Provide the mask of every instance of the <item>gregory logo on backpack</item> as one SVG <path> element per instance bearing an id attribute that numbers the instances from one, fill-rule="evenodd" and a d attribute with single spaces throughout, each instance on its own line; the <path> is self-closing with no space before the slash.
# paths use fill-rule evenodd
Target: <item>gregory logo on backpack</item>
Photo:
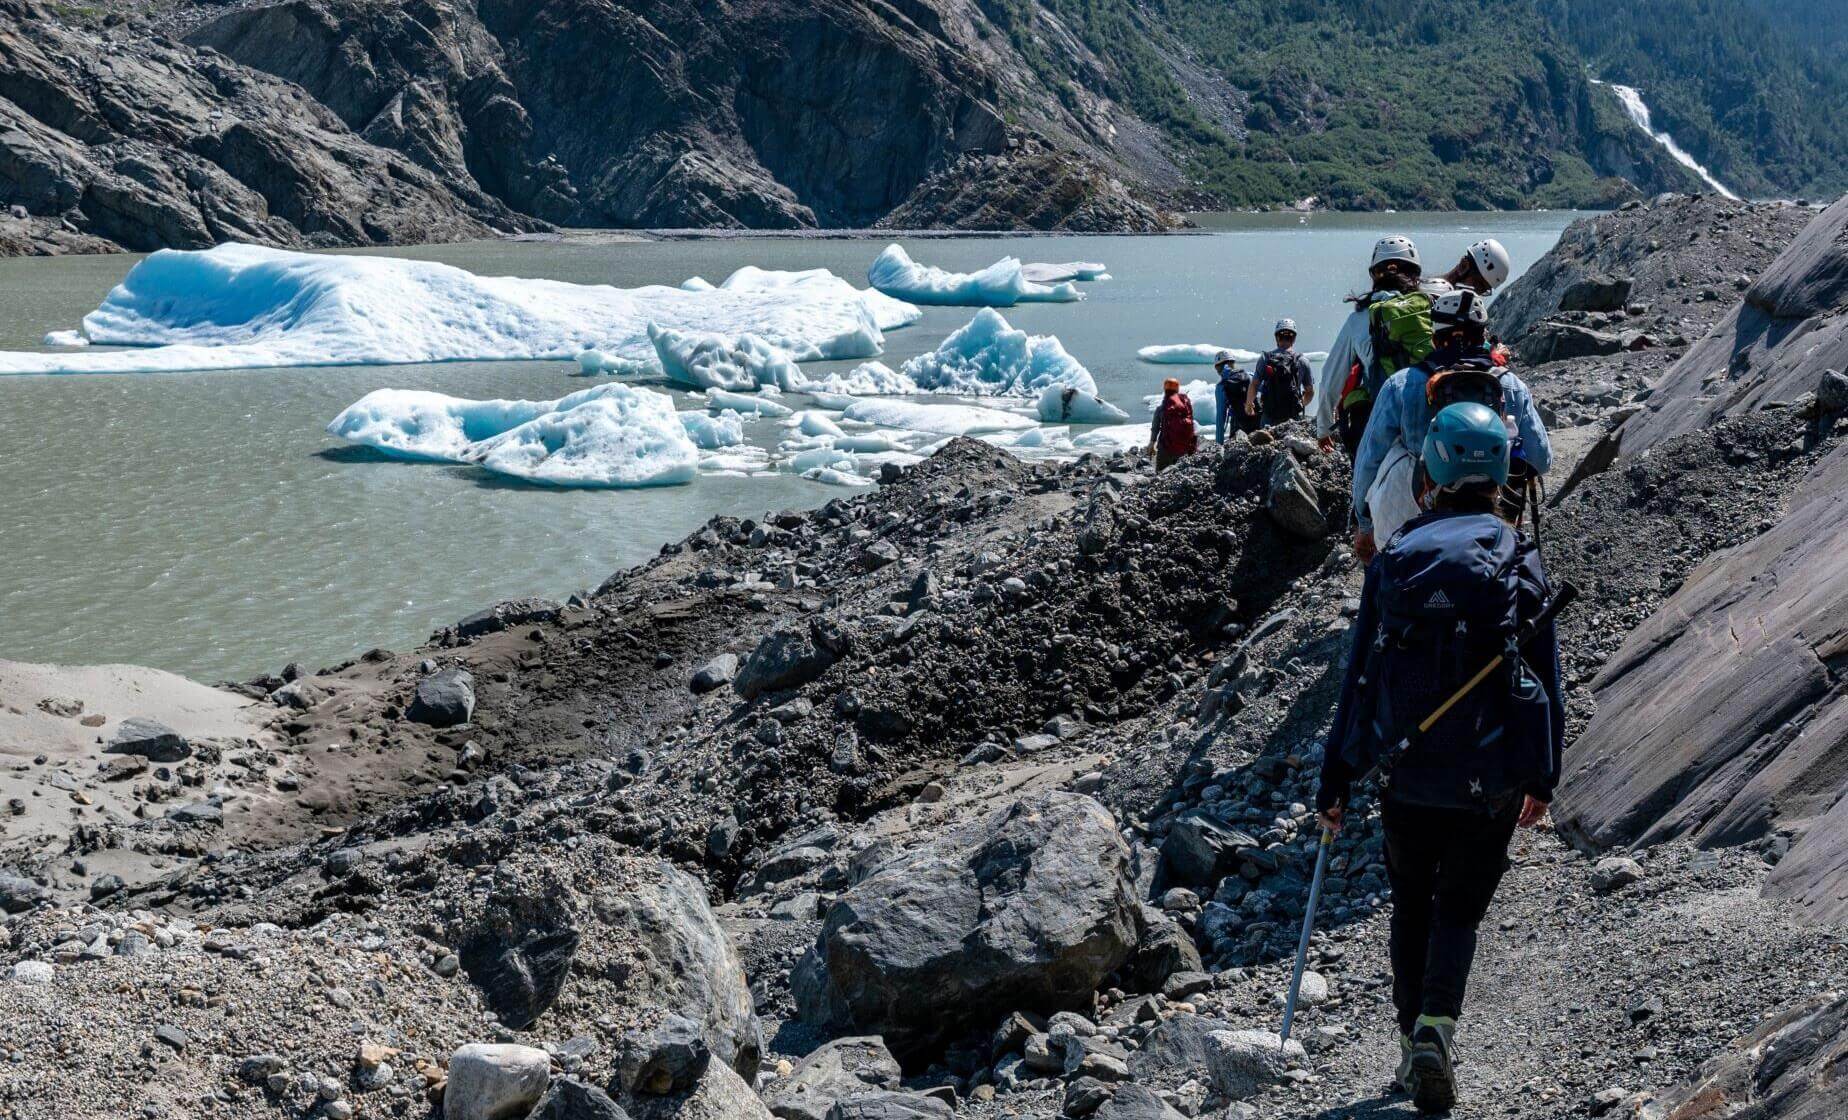
<path id="1" fill-rule="evenodd" d="M 1453 610 L 1454 606 L 1449 598 L 1442 589 L 1439 589 L 1426 600 L 1425 608 L 1429 610 Z"/>

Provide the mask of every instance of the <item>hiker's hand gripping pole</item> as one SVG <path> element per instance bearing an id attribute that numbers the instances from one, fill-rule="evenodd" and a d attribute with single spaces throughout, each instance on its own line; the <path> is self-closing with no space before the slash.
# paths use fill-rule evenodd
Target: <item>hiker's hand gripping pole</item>
<path id="1" fill-rule="evenodd" d="M 1322 832 L 1308 900 L 1281 1031 L 1281 1040 L 1286 1045 L 1289 1039 L 1306 964 L 1307 953 L 1328 857 L 1335 833 L 1325 828 Z"/>

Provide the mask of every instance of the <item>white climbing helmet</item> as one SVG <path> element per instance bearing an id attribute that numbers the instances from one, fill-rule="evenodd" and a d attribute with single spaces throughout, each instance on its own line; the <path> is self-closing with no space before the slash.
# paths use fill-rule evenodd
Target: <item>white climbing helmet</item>
<path id="1" fill-rule="evenodd" d="M 1486 326 L 1488 320 L 1487 299 L 1469 288 L 1456 288 L 1438 297 L 1432 305 L 1432 319 L 1434 324 L 1441 326 L 1453 326 L 1466 323 Z"/>
<path id="2" fill-rule="evenodd" d="M 1276 334 L 1288 333 L 1294 335 L 1298 332 L 1295 321 L 1290 318 L 1282 318 L 1277 321 L 1273 333 Z"/>
<path id="3" fill-rule="evenodd" d="M 1411 239 L 1402 235 L 1392 235 L 1379 240 L 1373 249 L 1371 267 L 1377 267 L 1389 261 L 1399 261 L 1406 262 L 1416 267 L 1421 267 L 1421 262 L 1416 245 Z"/>
<path id="4" fill-rule="evenodd" d="M 1477 270 L 1489 284 L 1492 290 L 1498 288 L 1508 280 L 1512 271 L 1511 257 L 1503 245 L 1491 237 L 1471 245 L 1467 251 Z"/>

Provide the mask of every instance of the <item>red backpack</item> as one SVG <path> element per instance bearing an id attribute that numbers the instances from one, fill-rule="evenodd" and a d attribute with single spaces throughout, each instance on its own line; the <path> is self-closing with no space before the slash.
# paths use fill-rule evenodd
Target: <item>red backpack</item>
<path id="1" fill-rule="evenodd" d="M 1164 398 L 1160 407 L 1162 411 L 1158 449 L 1167 454 L 1190 454 L 1197 450 L 1197 439 L 1192 402 L 1185 393 L 1177 392 Z"/>

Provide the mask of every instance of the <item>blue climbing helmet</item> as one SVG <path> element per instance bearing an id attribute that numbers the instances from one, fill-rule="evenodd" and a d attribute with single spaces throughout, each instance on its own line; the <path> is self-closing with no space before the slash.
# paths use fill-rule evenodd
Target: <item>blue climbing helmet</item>
<path id="1" fill-rule="evenodd" d="M 1476 403 L 1457 403 L 1444 408 L 1433 420 L 1422 448 L 1423 467 L 1436 488 L 1447 490 L 1471 483 L 1507 484 L 1510 467 L 1510 440 L 1504 421 L 1486 406 Z"/>

